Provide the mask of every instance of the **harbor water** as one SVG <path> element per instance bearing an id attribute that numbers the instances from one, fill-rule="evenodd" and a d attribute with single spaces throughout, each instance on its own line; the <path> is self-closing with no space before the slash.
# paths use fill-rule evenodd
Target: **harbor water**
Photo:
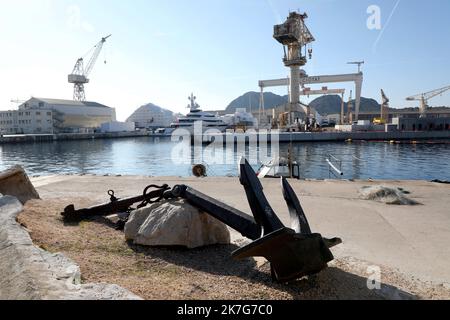
<path id="1" fill-rule="evenodd" d="M 22 165 L 31 176 L 38 176 L 64 174 L 133 175 L 156 176 L 178 176 L 187 177 L 192 175 L 192 164 L 196 164 L 194 159 L 195 151 L 185 155 L 173 154 L 177 144 L 167 139 L 142 137 L 138 138 L 72 141 L 61 141 L 38 143 L 0 145 L 0 171 L 15 165 Z M 338 165 L 344 174 L 341 179 L 362 179 L 443 180 L 450 180 L 450 141 L 412 144 L 410 143 L 364 142 L 344 143 L 340 142 L 326 143 L 297 143 L 292 146 L 292 155 L 301 166 L 301 178 L 316 179 L 336 178 L 330 171 L 329 166 L 326 160 L 331 155 L 339 160 Z M 246 156 L 257 151 L 247 146 L 233 151 L 227 163 L 210 163 L 202 161 L 206 166 L 208 176 L 238 176 L 238 161 L 242 155 Z M 289 144 L 280 144 L 280 155 L 287 156 Z M 258 170 L 258 164 L 253 162 L 254 167 Z"/>

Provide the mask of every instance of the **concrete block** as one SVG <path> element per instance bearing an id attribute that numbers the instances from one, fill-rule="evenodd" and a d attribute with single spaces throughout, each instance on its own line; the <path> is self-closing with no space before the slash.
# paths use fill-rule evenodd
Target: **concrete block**
<path id="1" fill-rule="evenodd" d="M 18 165 L 0 173 L 0 193 L 6 195 L 15 197 L 23 204 L 30 200 L 35 199 L 40 199 L 39 195 L 30 181 L 24 169 Z"/>

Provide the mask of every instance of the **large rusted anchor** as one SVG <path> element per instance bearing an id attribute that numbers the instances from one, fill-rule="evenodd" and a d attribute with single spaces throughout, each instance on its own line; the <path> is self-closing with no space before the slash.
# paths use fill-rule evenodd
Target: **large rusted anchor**
<path id="1" fill-rule="evenodd" d="M 237 259 L 243 259 L 257 256 L 266 258 L 271 264 L 272 279 L 278 282 L 287 282 L 318 273 L 327 267 L 327 263 L 335 259 L 329 249 L 343 242 L 339 238 L 327 239 L 316 233 L 312 232 L 305 214 L 298 199 L 291 186 L 285 178 L 281 178 L 283 194 L 289 210 L 291 221 L 290 228 L 286 227 L 278 217 L 268 202 L 264 194 L 262 185 L 255 172 L 244 157 L 240 164 L 240 182 L 243 186 L 254 218 L 244 213 L 185 185 L 178 185 L 171 189 L 166 185 L 160 187 L 150 186 L 146 188 L 143 195 L 139 197 L 121 200 L 114 197 L 109 204 L 76 211 L 73 206 L 69 206 L 62 214 L 65 218 L 72 220 L 81 219 L 93 215 L 100 215 L 111 214 L 113 209 L 125 210 L 135 203 L 143 201 L 152 203 L 165 199 L 182 198 L 194 206 L 214 217 L 253 241 L 252 243 L 233 252 L 232 256 Z"/>
<path id="2" fill-rule="evenodd" d="M 285 178 L 281 179 L 284 198 L 288 206 L 291 219 L 291 228 L 286 227 L 277 216 L 265 197 L 261 183 L 249 163 L 243 158 L 240 164 L 240 182 L 244 187 L 254 219 L 246 214 L 228 206 L 199 192 L 187 186 L 182 185 L 176 186 L 165 194 L 165 198 L 184 198 L 192 205 L 202 210 L 236 230 L 246 237 L 254 241 L 250 244 L 233 252 L 232 256 L 237 259 L 242 259 L 257 256 L 266 258 L 271 264 L 272 277 L 275 281 L 286 282 L 317 273 L 327 267 L 327 263 L 335 259 L 329 249 L 343 242 L 339 238 L 329 239 L 324 238 L 319 234 L 312 232 L 307 219 L 298 199 L 289 183 Z"/>

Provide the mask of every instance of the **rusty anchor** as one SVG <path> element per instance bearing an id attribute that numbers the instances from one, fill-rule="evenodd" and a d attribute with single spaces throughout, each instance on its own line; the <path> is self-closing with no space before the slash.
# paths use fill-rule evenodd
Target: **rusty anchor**
<path id="1" fill-rule="evenodd" d="M 264 193 L 262 185 L 255 172 L 246 159 L 242 158 L 240 165 L 240 182 L 243 186 L 252 212 L 253 217 L 206 195 L 186 185 L 177 185 L 171 189 L 167 185 L 161 186 L 150 186 L 145 189 L 142 196 L 120 200 L 110 192 L 111 202 L 106 204 L 86 209 L 76 210 L 72 205 L 67 207 L 62 214 L 68 220 L 78 220 L 95 215 L 105 215 L 120 212 L 129 212 L 131 207 L 134 203 L 141 202 L 139 207 L 166 199 L 184 199 L 192 205 L 221 221 L 254 242 L 233 252 L 232 257 L 236 259 L 243 259 L 256 256 L 266 258 L 271 265 L 272 280 L 284 283 L 321 272 L 335 258 L 329 249 L 343 242 L 340 238 L 327 239 L 317 233 L 313 233 L 297 196 L 289 183 L 285 178 L 281 178 L 281 184 L 284 198 L 287 204 L 291 220 L 290 228 L 283 224 L 270 205 Z"/>
<path id="2" fill-rule="evenodd" d="M 329 249 L 343 242 L 340 238 L 327 239 L 316 233 L 312 233 L 308 221 L 299 201 L 288 181 L 284 178 L 281 179 L 283 195 L 288 207 L 291 219 L 291 228 L 286 227 L 277 216 L 265 197 L 261 183 L 247 160 L 243 158 L 240 164 L 240 181 L 245 190 L 252 213 L 253 218 L 242 212 L 207 196 L 194 189 L 184 185 L 176 186 L 165 194 L 165 198 L 183 198 L 191 204 L 221 221 L 253 241 L 248 245 L 239 249 L 232 253 L 233 258 L 240 259 L 258 256 L 266 258 L 270 262 L 273 281 L 287 282 L 318 273 L 327 267 L 327 263 L 335 259 Z"/>

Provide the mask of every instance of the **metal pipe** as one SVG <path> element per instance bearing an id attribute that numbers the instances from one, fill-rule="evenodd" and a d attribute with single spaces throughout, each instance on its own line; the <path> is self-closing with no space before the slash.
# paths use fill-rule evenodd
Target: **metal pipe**
<path id="1" fill-rule="evenodd" d="M 345 174 L 335 166 L 330 160 L 331 159 L 326 159 L 327 162 L 331 169 L 333 169 L 338 175 L 342 176 Z"/>

